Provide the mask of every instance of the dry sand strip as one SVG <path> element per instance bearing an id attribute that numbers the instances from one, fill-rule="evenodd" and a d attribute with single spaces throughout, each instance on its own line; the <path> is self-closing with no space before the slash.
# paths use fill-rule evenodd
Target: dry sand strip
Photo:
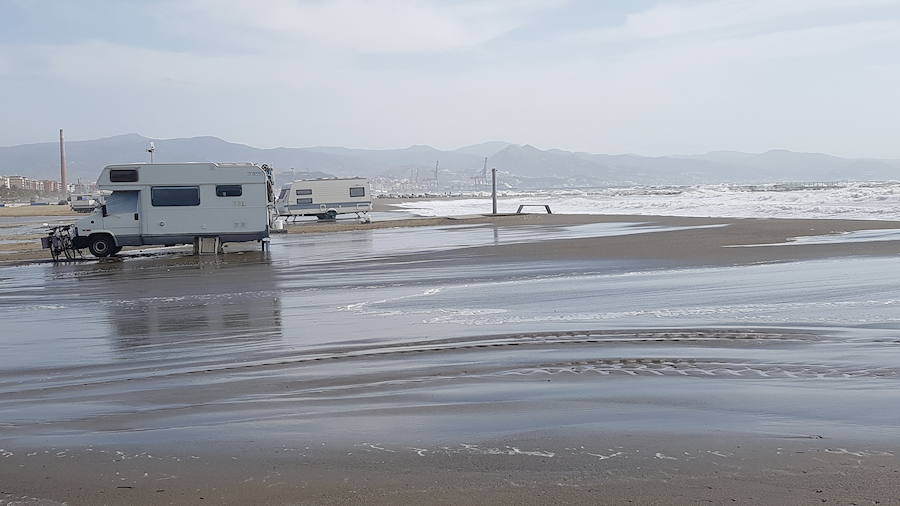
<path id="1" fill-rule="evenodd" d="M 775 219 L 733 219 L 624 216 L 596 216 L 598 222 L 635 222 L 650 226 L 701 227 L 708 225 L 727 225 L 722 227 L 695 228 L 639 234 L 539 241 L 527 244 L 505 244 L 468 248 L 464 254 L 478 257 L 486 261 L 579 260 L 622 259 L 659 261 L 669 265 L 693 266 L 706 265 L 742 265 L 851 256 L 891 256 L 900 254 L 900 240 L 857 242 L 838 242 L 822 244 L 789 244 L 793 238 L 801 237 L 838 235 L 850 232 L 869 230 L 900 229 L 900 222 L 857 220 Z"/>

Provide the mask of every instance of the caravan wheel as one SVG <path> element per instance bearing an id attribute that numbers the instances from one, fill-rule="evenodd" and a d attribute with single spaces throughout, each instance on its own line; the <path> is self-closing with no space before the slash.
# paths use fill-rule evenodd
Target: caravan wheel
<path id="1" fill-rule="evenodd" d="M 113 251 L 116 247 L 111 236 L 107 235 L 98 235 L 90 238 L 89 247 L 91 254 L 98 258 L 102 257 L 106 257 L 113 253 Z"/>

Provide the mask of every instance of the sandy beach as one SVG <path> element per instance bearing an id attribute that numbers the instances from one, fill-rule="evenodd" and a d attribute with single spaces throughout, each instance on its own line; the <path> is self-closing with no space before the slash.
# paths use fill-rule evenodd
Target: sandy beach
<path id="1" fill-rule="evenodd" d="M 20 217 L 43 216 L 77 216 L 80 214 L 72 210 L 69 205 L 40 205 L 36 206 L 26 205 L 8 206 L 0 207 L 0 217 Z"/>
<path id="2" fill-rule="evenodd" d="M 268 253 L 251 248 L 215 257 L 194 257 L 176 249 L 66 264 L 24 263 L 1 268 L 0 311 L 17 331 L 0 341 L 0 501 L 39 504 L 381 504 L 414 503 L 457 504 L 761 504 L 888 504 L 900 500 L 898 325 L 900 290 L 891 278 L 900 248 L 899 223 L 871 221 L 688 218 L 633 216 L 521 215 L 296 225 L 274 237 Z"/>

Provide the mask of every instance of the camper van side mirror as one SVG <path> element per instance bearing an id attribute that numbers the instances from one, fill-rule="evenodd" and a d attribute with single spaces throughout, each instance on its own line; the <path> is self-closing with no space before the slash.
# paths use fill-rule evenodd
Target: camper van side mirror
<path id="1" fill-rule="evenodd" d="M 102 216 L 105 217 L 107 217 L 108 216 L 107 207 L 104 203 L 101 207 Z"/>

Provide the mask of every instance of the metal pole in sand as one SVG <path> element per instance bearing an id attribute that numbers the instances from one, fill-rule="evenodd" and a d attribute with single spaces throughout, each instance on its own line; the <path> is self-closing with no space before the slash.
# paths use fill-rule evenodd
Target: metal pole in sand
<path id="1" fill-rule="evenodd" d="M 491 168 L 492 184 L 492 214 L 495 215 L 497 214 L 497 203 L 496 180 L 496 168 Z"/>
<path id="2" fill-rule="evenodd" d="M 61 194 L 64 200 L 68 194 L 67 187 L 67 174 L 65 154 L 64 143 L 63 129 L 59 129 L 59 145 L 60 167 L 60 178 Z"/>

